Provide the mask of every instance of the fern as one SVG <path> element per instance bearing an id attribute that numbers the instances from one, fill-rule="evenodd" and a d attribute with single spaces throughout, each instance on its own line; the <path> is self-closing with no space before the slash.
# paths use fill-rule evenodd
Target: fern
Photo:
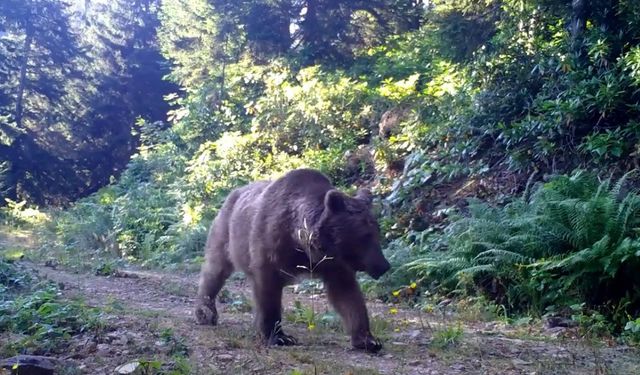
<path id="1" fill-rule="evenodd" d="M 579 171 L 571 176 L 559 176 L 530 193 L 528 201 L 524 197 L 500 208 L 476 201 L 470 202 L 469 216 L 450 225 L 446 232 L 449 249 L 449 259 L 429 260 L 427 274 L 439 277 L 441 287 L 448 287 L 453 291 L 459 291 L 458 286 L 472 282 L 477 286 L 477 291 L 486 290 L 482 287 L 498 281 L 504 292 L 490 297 L 507 299 L 506 303 L 511 308 L 524 310 L 535 308 L 542 312 L 547 305 L 561 306 L 583 300 L 593 307 L 616 303 L 623 298 L 636 298 L 625 305 L 631 315 L 640 312 L 640 296 L 633 290 L 640 289 L 640 278 L 637 271 L 640 266 L 640 196 L 637 190 L 628 187 L 629 181 L 636 173 L 628 173 L 614 183 L 610 178 L 600 181 L 588 172 Z M 419 259 L 408 266 L 416 269 L 425 266 L 425 261 Z"/>

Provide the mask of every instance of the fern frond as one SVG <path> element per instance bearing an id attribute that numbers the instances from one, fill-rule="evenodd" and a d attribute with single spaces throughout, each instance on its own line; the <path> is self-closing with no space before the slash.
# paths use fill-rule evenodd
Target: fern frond
<path id="1" fill-rule="evenodd" d="M 458 277 L 469 275 L 470 276 L 475 276 L 480 273 L 491 273 L 495 272 L 495 266 L 493 265 L 477 265 L 469 267 L 460 270 L 456 272 L 455 276 Z"/>
<path id="2" fill-rule="evenodd" d="M 477 255 L 473 260 L 477 263 L 481 263 L 485 264 L 489 262 L 497 263 L 516 264 L 526 264 L 530 263 L 534 260 L 530 258 L 518 253 L 510 251 L 499 249 L 490 249 Z"/>

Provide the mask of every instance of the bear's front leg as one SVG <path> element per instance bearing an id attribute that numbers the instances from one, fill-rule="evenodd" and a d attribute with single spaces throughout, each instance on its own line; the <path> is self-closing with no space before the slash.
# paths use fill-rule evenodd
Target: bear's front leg
<path id="1" fill-rule="evenodd" d="M 323 280 L 327 288 L 328 296 L 329 300 L 341 317 L 346 330 L 351 336 L 351 341 L 354 348 L 368 351 L 374 353 L 379 351 L 382 347 L 381 342 L 372 335 L 370 331 L 369 320 L 365 302 L 355 277 L 355 272 L 348 269 L 339 269 L 324 276 Z"/>
<path id="2" fill-rule="evenodd" d="M 254 277 L 253 284 L 255 307 L 255 317 L 258 330 L 267 345 L 273 345 L 288 346 L 297 344 L 296 339 L 284 333 L 281 326 L 282 300 L 282 293 L 284 285 L 280 279 L 276 276 L 264 272 Z"/>

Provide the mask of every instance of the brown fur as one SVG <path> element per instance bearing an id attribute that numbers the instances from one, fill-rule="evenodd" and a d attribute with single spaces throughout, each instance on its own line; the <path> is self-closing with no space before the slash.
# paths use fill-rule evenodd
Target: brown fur
<path id="1" fill-rule="evenodd" d="M 353 198 L 335 189 L 324 175 L 314 170 L 301 169 L 293 171 L 272 182 L 256 182 L 231 192 L 211 227 L 205 250 L 205 261 L 201 271 L 196 316 L 200 324 L 217 324 L 215 299 L 225 281 L 234 270 L 241 270 L 247 275 L 253 286 L 256 324 L 259 332 L 268 344 L 287 345 L 295 344 L 295 339 L 283 333 L 280 323 L 282 310 L 281 303 L 283 286 L 292 283 L 298 275 L 309 276 L 309 271 L 299 266 L 309 267 L 311 260 L 314 276 L 322 279 L 326 286 L 330 301 L 340 315 L 354 347 L 375 352 L 381 348 L 380 342 L 371 335 L 365 302 L 355 278 L 356 271 L 364 271 L 377 279 L 391 267 L 380 250 L 378 225 L 370 210 L 371 198 L 369 191 L 362 190 Z"/>

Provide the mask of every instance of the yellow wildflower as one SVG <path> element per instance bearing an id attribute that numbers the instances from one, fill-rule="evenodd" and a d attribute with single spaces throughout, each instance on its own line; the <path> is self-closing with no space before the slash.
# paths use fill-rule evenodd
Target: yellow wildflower
<path id="1" fill-rule="evenodd" d="M 414 282 L 413 281 L 410 285 L 411 290 L 412 289 L 416 289 L 417 288 L 417 284 Z"/>
<path id="2" fill-rule="evenodd" d="M 397 314 L 398 312 L 397 308 L 390 308 L 389 312 L 391 313 L 389 314 Z"/>
<path id="3" fill-rule="evenodd" d="M 315 329 L 315 324 L 312 323 L 308 325 L 308 330 L 309 330 L 311 331 Z"/>
<path id="4" fill-rule="evenodd" d="M 392 294 L 394 297 L 398 297 L 400 295 L 400 291 L 399 290 L 397 291 L 393 291 Z"/>

